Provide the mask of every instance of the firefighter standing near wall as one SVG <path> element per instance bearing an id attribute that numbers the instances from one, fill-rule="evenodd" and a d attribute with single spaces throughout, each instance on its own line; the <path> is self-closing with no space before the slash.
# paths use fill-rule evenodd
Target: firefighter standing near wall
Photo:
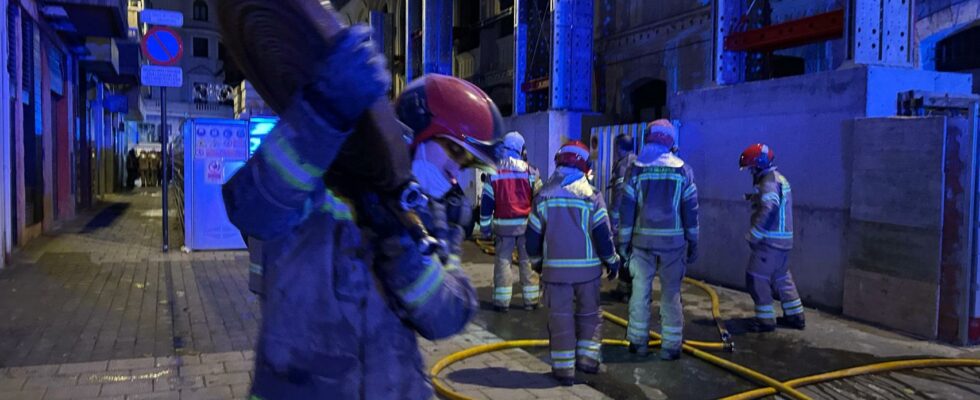
<path id="1" fill-rule="evenodd" d="M 626 178 L 630 169 L 636 160 L 634 141 L 633 136 L 626 134 L 620 134 L 615 141 L 616 159 L 609 182 L 610 193 L 609 210 L 610 219 L 614 233 L 618 232 L 620 219 L 619 210 Z M 632 289 L 632 280 L 627 267 L 620 272 L 617 287 L 612 295 L 620 301 L 628 302 Z"/>
<path id="2" fill-rule="evenodd" d="M 788 252 L 793 248 L 793 232 L 792 195 L 790 183 L 777 169 L 774 163 L 774 151 L 766 144 L 753 144 L 744 150 L 739 159 L 739 167 L 752 173 L 755 192 L 745 195 L 753 210 L 750 222 L 750 231 L 745 235 L 752 252 L 746 272 L 746 284 L 755 304 L 756 317 L 750 329 L 759 332 L 769 332 L 774 330 L 777 322 L 773 302 L 774 298 L 780 300 L 784 316 L 779 322 L 785 326 L 801 330 L 805 328 L 804 308 L 788 266 Z"/>
<path id="3" fill-rule="evenodd" d="M 526 235 L 527 221 L 534 193 L 540 185 L 540 180 L 522 156 L 525 149 L 525 140 L 519 132 L 514 131 L 506 134 L 497 145 L 497 173 L 490 176 L 490 184 L 483 184 L 480 223 L 482 237 L 494 236 L 495 253 L 493 303 L 495 310 L 506 313 L 509 309 L 513 291 L 512 266 L 513 253 L 517 249 L 519 274 L 523 292 L 524 310 L 534 310 L 539 305 L 540 289 L 538 276 L 531 268 L 531 264 L 526 248 Z"/>
<path id="4" fill-rule="evenodd" d="M 684 320 L 681 297 L 681 285 L 688 265 L 696 261 L 698 254 L 698 197 L 692 169 L 671 152 L 676 145 L 676 131 L 669 121 L 661 119 L 650 123 L 646 129 L 643 148 L 628 176 L 620 208 L 620 223 L 618 241 L 620 255 L 629 260 L 629 267 L 633 280 L 632 294 L 629 304 L 629 322 L 627 332 L 630 352 L 648 355 L 648 334 L 650 315 L 650 301 L 653 277 L 659 273 L 661 285 L 661 334 L 663 338 L 660 359 L 673 360 L 679 358 L 683 339 Z"/>
<path id="5" fill-rule="evenodd" d="M 601 287 L 602 265 L 606 265 L 610 281 L 614 279 L 621 265 L 620 259 L 616 254 L 607 212 L 602 195 L 587 181 L 589 150 L 582 142 L 572 141 L 561 147 L 555 158 L 557 169 L 535 198 L 528 226 L 528 251 L 541 269 L 545 288 L 545 303 L 549 311 L 548 327 L 550 338 L 550 351 L 553 375 L 563 385 L 574 385 L 575 368 L 587 373 L 597 373 L 601 360 L 601 317 L 599 296 Z"/>
<path id="6" fill-rule="evenodd" d="M 365 111 L 388 91 L 391 76 L 370 40 L 370 29 L 357 25 L 340 32 L 317 65 L 317 76 L 280 115 L 282 119 L 254 156 L 224 185 L 223 192 L 229 218 L 244 234 L 262 240 L 264 301 L 252 392 L 252 399 L 427 399 L 432 396 L 416 341 L 416 334 L 429 339 L 443 338 L 461 331 L 477 308 L 476 294 L 463 271 L 444 265 L 431 252 L 431 241 L 416 239 L 375 194 L 355 191 L 355 197 L 344 196 L 346 185 L 364 186 L 364 182 L 327 183 L 330 168 L 347 140 L 364 133 L 353 129 Z M 451 162 L 463 166 L 493 163 L 489 145 L 498 127 L 499 113 L 488 96 L 474 86 L 450 76 L 411 83 L 397 102 L 399 119 L 413 129 L 417 140 L 423 134 L 440 144 Z M 453 177 L 445 175 L 428 179 L 427 184 L 445 184 Z M 443 165 L 439 173 L 459 167 Z M 466 126 L 450 122 L 464 120 Z"/>

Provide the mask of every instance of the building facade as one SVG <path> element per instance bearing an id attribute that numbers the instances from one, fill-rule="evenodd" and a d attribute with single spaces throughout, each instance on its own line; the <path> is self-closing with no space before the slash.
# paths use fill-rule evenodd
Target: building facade
<path id="1" fill-rule="evenodd" d="M 139 12 L 146 8 L 176 11 L 183 13 L 183 26 L 175 29 L 180 33 L 183 44 L 183 57 L 178 66 L 183 69 L 184 85 L 179 88 L 166 88 L 166 94 L 169 137 L 174 138 L 180 131 L 183 122 L 190 118 L 234 118 L 234 107 L 235 87 L 225 84 L 225 53 L 220 38 L 215 0 L 164 0 L 142 1 L 130 1 L 129 18 L 131 26 L 139 27 L 135 33 L 141 38 L 147 27 L 138 23 Z M 138 96 L 139 112 L 128 121 L 130 130 L 140 143 L 160 143 L 161 107 L 161 88 L 141 87 Z"/>
<path id="2" fill-rule="evenodd" d="M 118 170 L 115 165 L 117 126 L 110 124 L 127 111 L 113 94 L 134 83 L 135 52 L 127 38 L 124 1 L 92 0 L 57 1 L 9 0 L 1 3 L 4 12 L 2 50 L 4 64 L 2 95 L 6 99 L 0 106 L 2 136 L 0 162 L 6 172 L 0 183 L 0 250 L 5 255 L 46 231 L 73 217 L 79 209 L 90 207 L 100 194 L 114 190 Z"/>

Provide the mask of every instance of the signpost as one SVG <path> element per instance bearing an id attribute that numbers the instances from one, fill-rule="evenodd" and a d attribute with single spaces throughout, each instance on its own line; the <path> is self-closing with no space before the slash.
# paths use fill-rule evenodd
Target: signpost
<path id="1" fill-rule="evenodd" d="M 183 72 L 181 68 L 173 66 L 179 63 L 183 55 L 183 43 L 179 34 L 168 26 L 179 27 L 183 24 L 183 15 L 179 12 L 163 10 L 146 9 L 140 13 L 140 21 L 152 25 L 163 25 L 151 28 L 144 35 L 141 41 L 142 54 L 154 65 L 142 65 L 141 70 L 141 84 L 145 86 L 155 86 L 160 87 L 161 95 L 161 152 L 163 168 L 161 172 L 163 176 L 162 193 L 162 230 L 163 238 L 162 251 L 169 252 L 169 203 L 170 154 L 169 137 L 169 131 L 167 125 L 167 112 L 166 87 L 181 87 L 183 83 Z"/>
<path id="2" fill-rule="evenodd" d="M 183 14 L 176 11 L 153 9 L 146 9 L 139 13 L 140 22 L 150 25 L 154 25 L 176 27 L 181 27 L 183 23 Z"/>

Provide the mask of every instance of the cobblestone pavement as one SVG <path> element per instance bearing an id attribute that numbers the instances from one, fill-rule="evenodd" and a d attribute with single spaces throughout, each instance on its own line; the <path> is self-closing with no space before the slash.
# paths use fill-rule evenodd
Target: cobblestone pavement
<path id="1" fill-rule="evenodd" d="M 258 301 L 247 289 L 247 254 L 239 252 L 160 253 L 161 216 L 158 193 L 144 192 L 107 196 L 105 206 L 62 227 L 57 233 L 38 238 L 16 254 L 8 268 L 0 272 L 0 399 L 245 399 L 251 378 L 253 347 L 260 318 Z M 562 389 L 548 376 L 549 366 L 523 350 L 511 350 L 473 357 L 449 368 L 441 375 L 453 389 L 477 399 L 597 399 L 605 396 L 585 385 Z M 448 354 L 478 344 L 502 340 L 474 323 L 461 334 L 439 342 L 419 341 L 428 366 Z M 478 287 L 491 285 L 492 265 L 484 258 L 464 265 Z"/>

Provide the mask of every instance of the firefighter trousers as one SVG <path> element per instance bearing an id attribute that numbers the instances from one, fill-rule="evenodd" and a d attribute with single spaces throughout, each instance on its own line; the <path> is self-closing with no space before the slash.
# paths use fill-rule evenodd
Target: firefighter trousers
<path id="1" fill-rule="evenodd" d="M 681 285 L 686 272 L 686 266 L 683 261 L 686 248 L 664 251 L 633 248 L 629 263 L 629 269 L 632 276 L 632 295 L 629 302 L 629 321 L 627 331 L 627 337 L 630 343 L 643 346 L 648 342 L 650 325 L 652 285 L 654 277 L 659 274 L 661 286 L 661 297 L 660 306 L 662 347 L 671 350 L 679 350 L 682 344 L 684 319 L 681 296 Z"/>
<path id="2" fill-rule="evenodd" d="M 533 306 L 538 303 L 540 296 L 539 276 L 531 268 L 530 260 L 526 248 L 526 236 L 499 236 L 495 236 L 495 256 L 493 305 L 501 307 L 509 307 L 513 293 L 512 264 L 513 254 L 516 248 L 518 255 L 518 264 L 520 281 L 522 288 L 525 306 Z"/>
<path id="3" fill-rule="evenodd" d="M 545 304 L 548 309 L 548 327 L 550 343 L 550 351 L 553 371 L 559 372 L 575 368 L 576 361 L 583 363 L 593 362 L 597 363 L 601 361 L 601 322 L 600 299 L 601 277 L 586 282 L 578 283 L 557 283 L 545 282 Z"/>
<path id="4" fill-rule="evenodd" d="M 775 321 L 775 310 L 773 304 L 774 298 L 781 303 L 784 315 L 789 316 L 803 313 L 803 306 L 791 273 L 788 268 L 788 251 L 779 249 L 764 245 L 752 245 L 752 251 L 746 273 L 746 285 L 755 304 L 756 318 Z"/>

